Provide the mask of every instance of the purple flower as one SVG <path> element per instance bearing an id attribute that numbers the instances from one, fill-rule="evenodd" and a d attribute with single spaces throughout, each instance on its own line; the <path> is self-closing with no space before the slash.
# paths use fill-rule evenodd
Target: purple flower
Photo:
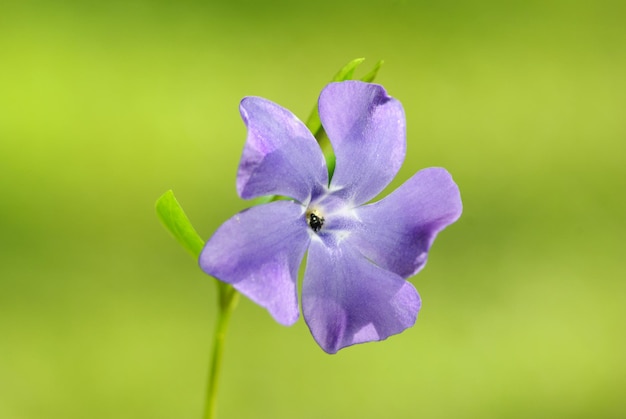
<path id="1" fill-rule="evenodd" d="M 406 146 L 404 112 L 400 102 L 387 95 L 382 86 L 356 81 L 346 81 L 326 85 L 319 98 L 319 115 L 336 155 L 336 167 L 330 182 L 324 156 L 313 135 L 295 115 L 271 101 L 256 96 L 242 99 L 240 110 L 248 129 L 247 139 L 237 174 L 237 191 L 242 198 L 247 199 L 268 195 L 282 195 L 293 199 L 273 202 L 244 210 L 224 223 L 206 244 L 199 258 L 200 267 L 207 273 L 227 283 L 266 309 L 280 324 L 291 325 L 299 318 L 297 276 L 299 267 L 308 249 L 308 254 L 302 289 L 302 309 L 305 320 L 314 338 L 325 352 L 334 353 L 348 345 L 385 339 L 413 325 L 421 305 L 420 296 L 407 278 L 418 272 L 426 263 L 427 253 L 437 233 L 458 219 L 462 210 L 459 190 L 448 172 L 441 168 L 430 168 L 419 171 L 391 194 L 378 202 L 366 204 L 383 190 L 397 173 L 404 159 Z"/>

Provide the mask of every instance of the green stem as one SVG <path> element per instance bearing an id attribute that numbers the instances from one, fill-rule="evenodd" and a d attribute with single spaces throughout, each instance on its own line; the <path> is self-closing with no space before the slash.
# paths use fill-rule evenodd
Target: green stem
<path id="1" fill-rule="evenodd" d="M 214 338 L 211 363 L 208 379 L 206 401 L 204 419 L 214 419 L 216 415 L 217 390 L 226 333 L 230 317 L 236 305 L 239 295 L 232 286 L 218 281 L 219 301 L 219 309 Z"/>

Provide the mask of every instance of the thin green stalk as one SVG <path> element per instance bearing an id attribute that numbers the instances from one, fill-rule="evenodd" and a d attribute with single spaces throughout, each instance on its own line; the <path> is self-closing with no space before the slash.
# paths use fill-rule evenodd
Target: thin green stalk
<path id="1" fill-rule="evenodd" d="M 219 298 L 219 311 L 215 330 L 210 369 L 208 377 L 206 401 L 204 419 L 215 419 L 216 415 L 216 408 L 218 383 L 222 360 L 226 333 L 228 326 L 230 317 L 237 303 L 239 294 L 235 291 L 233 287 L 222 282 L 218 282 Z"/>

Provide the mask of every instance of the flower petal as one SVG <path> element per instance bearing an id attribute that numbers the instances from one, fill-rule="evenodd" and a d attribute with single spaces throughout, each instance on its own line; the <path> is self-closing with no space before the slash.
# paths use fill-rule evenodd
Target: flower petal
<path id="1" fill-rule="evenodd" d="M 312 134 L 296 116 L 286 109 L 268 100 L 257 97 L 245 97 L 240 104 L 240 112 L 248 130 L 246 142 L 241 159 L 237 176 L 237 191 L 242 198 L 247 199 L 267 195 L 284 195 L 305 203 L 310 198 L 312 191 L 328 185 L 328 175 L 324 158 L 320 148 Z"/>
<path id="2" fill-rule="evenodd" d="M 302 294 L 302 304 L 304 317 L 316 342 L 328 353 L 336 353 L 340 348 L 359 343 L 382 340 L 407 328 L 414 324 L 421 304 L 420 298 L 412 284 L 393 273 L 385 270 L 373 264 L 355 250 L 345 246 L 327 245 L 320 239 L 314 238 L 310 244 Z"/>
<path id="3" fill-rule="evenodd" d="M 418 172 L 396 190 L 381 201 L 355 209 L 356 216 L 362 224 L 347 237 L 347 242 L 356 247 L 368 258 L 383 268 L 390 270 L 405 278 L 415 274 L 425 265 L 428 252 L 438 232 L 459 218 L 462 211 L 462 204 L 459 189 L 448 172 L 442 168 L 428 168 Z"/>
<path id="4" fill-rule="evenodd" d="M 220 227 L 206 244 L 198 259 L 202 270 L 224 282 L 230 283 L 240 292 L 269 311 L 276 321 L 284 325 L 292 325 L 299 317 L 296 286 L 298 269 L 310 240 L 302 206 L 291 201 L 278 201 L 245 210 L 228 220 Z"/>
<path id="5" fill-rule="evenodd" d="M 396 175 L 404 160 L 406 149 L 405 115 L 401 103 L 388 95 L 382 86 L 358 81 L 345 81 L 330 84 L 322 91 L 319 101 L 319 110 L 320 118 L 332 145 L 336 156 L 336 166 L 331 182 L 331 190 L 345 189 L 345 196 L 356 205 L 364 203 L 378 195 Z"/>

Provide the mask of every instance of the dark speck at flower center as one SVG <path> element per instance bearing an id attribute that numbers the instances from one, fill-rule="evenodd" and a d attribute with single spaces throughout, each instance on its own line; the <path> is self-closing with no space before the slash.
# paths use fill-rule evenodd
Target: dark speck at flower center
<path id="1" fill-rule="evenodd" d="M 311 213 L 308 213 L 308 223 L 311 228 L 314 232 L 318 232 L 322 227 L 324 223 L 325 219 L 317 214 L 313 212 L 309 212 Z"/>

